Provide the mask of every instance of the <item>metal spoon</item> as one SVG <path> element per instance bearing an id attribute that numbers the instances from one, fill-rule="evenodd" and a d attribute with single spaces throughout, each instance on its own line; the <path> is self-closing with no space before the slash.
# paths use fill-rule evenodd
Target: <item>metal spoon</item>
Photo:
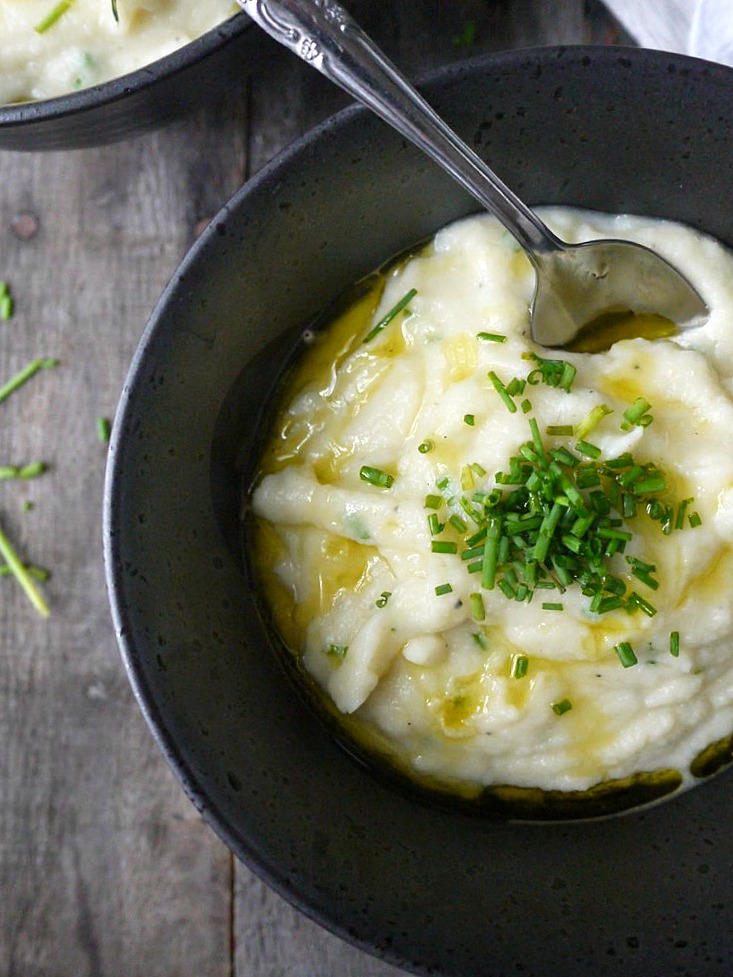
<path id="1" fill-rule="evenodd" d="M 651 250 L 635 243 L 617 240 L 599 240 L 573 246 L 559 239 L 493 172 L 432 109 L 341 6 L 333 0 L 238 0 L 241 8 L 269 34 L 360 101 L 426 153 L 503 223 L 527 254 L 536 272 L 536 286 L 530 313 L 532 338 L 542 346 L 560 347 L 568 345 L 587 327 L 607 313 L 626 312 L 659 315 L 682 329 L 703 323 L 710 313 L 708 307 L 690 283 L 671 264 Z"/>

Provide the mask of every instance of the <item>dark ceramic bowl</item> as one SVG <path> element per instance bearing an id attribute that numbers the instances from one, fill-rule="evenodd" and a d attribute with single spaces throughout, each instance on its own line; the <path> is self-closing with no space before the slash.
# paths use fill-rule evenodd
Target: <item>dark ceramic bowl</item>
<path id="1" fill-rule="evenodd" d="M 53 99 L 0 106 L 0 149 L 27 150 L 73 149 L 115 142 L 174 120 L 207 101 L 212 102 L 226 93 L 241 75 L 257 43 L 251 36 L 259 33 L 245 13 L 240 13 L 182 48 L 143 68 L 105 83 Z"/>
<path id="2" fill-rule="evenodd" d="M 195 245 L 155 310 L 127 380 L 113 437 L 106 497 L 106 560 L 115 627 L 132 684 L 154 734 L 192 801 L 236 854 L 305 913 L 355 944 L 413 972 L 447 977 L 728 976 L 733 972 L 733 781 L 728 771 L 653 809 L 582 823 L 520 823 L 476 817 L 430 805 L 382 781 L 340 747 L 294 693 L 272 651 L 241 565 L 239 542 L 239 485 L 257 444 L 259 410 L 295 332 L 341 291 L 395 253 L 474 209 L 473 203 L 437 169 L 363 110 L 348 110 L 289 149 L 237 195 Z M 677 218 L 733 244 L 733 71 L 649 50 L 570 48 L 507 53 L 444 70 L 425 85 L 433 104 L 526 200 Z"/>

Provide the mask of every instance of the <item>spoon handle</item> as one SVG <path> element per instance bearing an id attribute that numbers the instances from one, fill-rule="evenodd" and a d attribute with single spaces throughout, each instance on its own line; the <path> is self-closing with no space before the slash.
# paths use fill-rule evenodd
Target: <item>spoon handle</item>
<path id="1" fill-rule="evenodd" d="M 245 12 L 269 34 L 369 108 L 429 156 L 504 224 L 534 262 L 535 255 L 562 250 L 562 244 L 545 225 L 441 119 L 341 6 L 333 0 L 237 0 Z"/>

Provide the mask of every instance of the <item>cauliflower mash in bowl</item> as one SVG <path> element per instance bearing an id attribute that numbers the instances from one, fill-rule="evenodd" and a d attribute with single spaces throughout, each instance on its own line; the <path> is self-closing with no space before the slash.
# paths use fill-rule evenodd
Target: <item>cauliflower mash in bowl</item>
<path id="1" fill-rule="evenodd" d="M 126 74 L 160 59 L 202 35 L 234 13 L 239 8 L 229 0 L 213 0 L 203 3 L 192 0 L 0 0 L 0 28 L 4 39 L 0 54 L 0 104 L 49 99 L 92 86 Z"/>
<path id="2" fill-rule="evenodd" d="M 250 500 L 256 527 L 255 558 L 275 625 L 302 681 L 356 743 L 422 787 L 530 816 L 606 813 L 656 799 L 692 784 L 728 759 L 733 722 L 733 459 L 729 441 L 733 423 L 733 257 L 718 243 L 684 226 L 659 220 L 551 208 L 544 212 L 553 229 L 572 242 L 607 236 L 637 240 L 669 258 L 689 276 L 713 310 L 706 325 L 679 335 L 627 335 L 600 352 L 546 350 L 531 343 L 527 324 L 534 272 L 512 238 L 489 215 L 474 216 L 443 229 L 431 243 L 363 283 L 355 300 L 326 329 L 307 336 L 305 353 L 287 378 L 285 397 Z"/>

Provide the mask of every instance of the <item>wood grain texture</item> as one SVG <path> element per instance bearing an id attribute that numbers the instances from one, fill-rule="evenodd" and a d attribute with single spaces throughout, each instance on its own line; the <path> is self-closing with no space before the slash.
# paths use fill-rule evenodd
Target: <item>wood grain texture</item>
<path id="1" fill-rule="evenodd" d="M 155 745 L 133 700 L 115 645 L 104 586 L 101 556 L 101 512 L 105 451 L 96 434 L 97 417 L 112 415 L 133 353 L 151 308 L 200 228 L 242 183 L 299 134 L 347 102 L 346 97 L 262 35 L 262 62 L 226 102 L 163 131 L 103 149 L 41 155 L 0 153 L 0 278 L 11 282 L 18 311 L 10 322 L 0 322 L 0 383 L 36 356 L 59 357 L 59 367 L 41 372 L 1 405 L 0 464 L 42 459 L 51 470 L 32 482 L 0 481 L 0 521 L 24 557 L 54 571 L 45 589 L 53 610 L 47 622 L 36 615 L 13 580 L 0 578 L 0 975 L 12 977 L 391 977 L 399 972 L 327 933 L 299 914 L 233 859 L 185 798 Z M 595 0 L 355 0 L 349 7 L 386 51 L 412 75 L 468 54 L 527 44 L 618 40 L 621 36 Z M 475 24 L 475 42 L 469 49 L 458 42 L 467 23 Z"/>

